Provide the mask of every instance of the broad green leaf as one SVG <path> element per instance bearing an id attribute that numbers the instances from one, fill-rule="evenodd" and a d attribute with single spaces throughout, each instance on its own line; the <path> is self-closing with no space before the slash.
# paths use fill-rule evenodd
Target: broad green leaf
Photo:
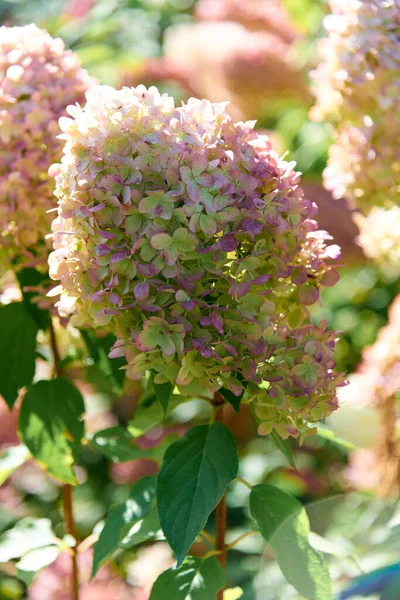
<path id="1" fill-rule="evenodd" d="M 267 484 L 262 484 L 254 487 L 250 495 L 250 510 L 253 517 L 256 521 L 264 538 L 269 542 L 274 551 L 276 559 L 285 578 L 306 600 L 332 600 L 331 580 L 327 564 L 322 554 L 311 547 L 308 539 L 310 531 L 309 520 L 304 507 L 294 498 L 275 487 Z"/>
<path id="2" fill-rule="evenodd" d="M 23 289 L 26 287 L 35 287 L 42 286 L 45 290 L 49 283 L 48 275 L 44 275 L 38 271 L 32 268 L 27 268 L 17 272 L 17 276 L 22 292 L 24 305 L 31 316 L 36 323 L 39 329 L 45 330 L 47 328 L 49 320 L 49 311 L 41 309 L 31 300 L 38 294 L 35 292 L 28 292 Z"/>
<path id="3" fill-rule="evenodd" d="M 17 446 L 9 447 L 3 450 L 0 454 L 0 486 L 5 482 L 12 473 L 28 459 L 30 455 L 28 449 L 23 445 L 19 445 Z"/>
<path id="4" fill-rule="evenodd" d="M 80 333 L 86 344 L 90 355 L 98 369 L 111 385 L 111 388 L 114 393 L 122 393 L 123 385 L 125 378 L 125 371 L 120 369 L 127 363 L 123 357 L 110 359 L 108 355 L 116 339 L 111 333 L 99 338 L 93 331 L 81 329 Z"/>
<path id="5" fill-rule="evenodd" d="M 291 443 L 289 439 L 282 439 L 276 431 L 271 431 L 273 432 L 269 435 L 269 439 L 271 440 L 278 450 L 280 450 L 286 458 L 289 464 L 295 469 L 297 469 L 294 458 L 292 450 Z"/>
<path id="6" fill-rule="evenodd" d="M 128 549 L 151 540 L 162 540 L 164 537 L 160 525 L 158 515 L 157 508 L 154 506 L 146 517 L 134 523 L 120 542 L 119 547 L 124 549 Z"/>
<path id="7" fill-rule="evenodd" d="M 113 427 L 98 431 L 94 434 L 87 436 L 92 446 L 97 450 L 108 458 L 115 462 L 124 462 L 141 458 L 153 458 L 152 450 L 141 450 L 135 443 L 135 438 L 131 435 L 127 429 L 122 426 Z"/>
<path id="8" fill-rule="evenodd" d="M 178 565 L 182 562 L 197 536 L 204 527 L 210 515 L 222 497 L 228 484 L 236 477 L 238 469 L 238 460 L 235 442 L 230 431 L 222 424 L 217 422 L 210 425 L 203 425 L 192 428 L 184 437 L 168 448 L 159 475 L 157 485 L 157 503 L 161 526 L 167 540 L 177 557 Z"/>
<path id="9" fill-rule="evenodd" d="M 167 413 L 168 406 L 173 390 L 174 386 L 169 382 L 161 384 L 153 383 L 157 399 L 163 408 L 164 410 L 164 417 Z"/>
<path id="10" fill-rule="evenodd" d="M 133 524 L 145 518 L 149 513 L 155 496 L 156 486 L 156 476 L 141 478 L 131 489 L 128 499 L 123 503 L 113 508 L 107 518 L 98 540 L 94 548 L 94 554 L 92 572 L 92 577 L 96 574 L 99 569 L 115 550 L 117 550 L 122 540 Z"/>
<path id="11" fill-rule="evenodd" d="M 77 483 L 73 469 L 73 465 L 78 456 L 84 431 L 84 424 L 81 418 L 85 409 L 82 396 L 75 386 L 68 380 L 61 378 L 50 380 L 40 381 L 29 387 L 21 406 L 19 422 L 19 431 L 20 437 L 38 463 L 54 477 L 62 482 L 74 485 Z"/>
<path id="12" fill-rule="evenodd" d="M 54 562 L 60 553 L 60 549 L 58 545 L 52 545 L 39 548 L 33 549 L 24 554 L 21 560 L 16 565 L 19 579 L 21 579 L 28 587 L 32 582 L 33 578 L 39 570 L 49 565 Z"/>
<path id="13" fill-rule="evenodd" d="M 220 589 L 224 587 L 226 575 L 223 569 L 215 557 L 216 556 L 212 556 L 206 559 L 191 557 L 186 558 L 180 567 L 169 569 L 161 574 L 155 582 L 151 591 L 150 600 L 213 600 Z"/>
<path id="14" fill-rule="evenodd" d="M 51 528 L 51 523 L 49 519 L 44 519 L 24 518 L 17 523 L 12 529 L 8 530 L 0 536 L 0 563 L 4 563 L 10 560 L 22 557 L 23 555 L 32 550 L 55 544 L 56 540 L 55 536 Z"/>
<path id="15" fill-rule="evenodd" d="M 0 307 L 0 394 L 5 400 L 10 408 L 14 405 L 18 395 L 18 390 L 32 382 L 35 371 L 35 360 L 36 338 L 38 330 L 38 326 L 28 312 L 23 302 L 15 302 Z"/>
<path id="16" fill-rule="evenodd" d="M 355 450 L 358 448 L 354 444 L 339 437 L 330 429 L 319 424 L 318 430 L 316 435 L 321 438 L 343 448 L 347 453 Z"/>

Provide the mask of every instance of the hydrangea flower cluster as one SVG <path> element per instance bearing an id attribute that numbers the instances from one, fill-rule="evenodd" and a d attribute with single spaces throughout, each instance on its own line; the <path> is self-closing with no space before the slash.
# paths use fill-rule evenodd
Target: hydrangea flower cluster
<path id="1" fill-rule="evenodd" d="M 379 485 L 379 491 L 386 496 L 391 494 L 395 489 L 398 494 L 400 470 L 400 444 L 398 432 L 398 421 L 399 417 L 398 398 L 400 387 L 400 296 L 397 296 L 389 309 L 389 323 L 381 329 L 375 343 L 363 352 L 363 359 L 357 371 L 356 375 L 351 378 L 350 383 L 344 395 L 339 394 L 340 401 L 346 401 L 358 404 L 362 403 L 366 405 L 363 409 L 368 408 L 368 412 L 375 411 L 375 420 L 377 429 L 371 437 L 371 451 L 367 453 L 357 451 L 354 460 L 357 465 L 357 470 L 360 474 L 364 463 L 366 470 L 372 471 L 371 463 L 374 456 L 374 471 L 376 480 Z M 364 427 L 371 432 L 371 425 L 364 421 L 366 416 L 364 411 L 358 419 L 358 426 Z M 363 456 L 368 462 L 363 463 Z"/>
<path id="2" fill-rule="evenodd" d="M 81 100 L 92 81 L 84 70 L 80 69 L 80 62 L 72 51 L 65 50 L 61 39 L 54 39 L 46 32 L 33 25 L 22 27 L 0 27 L 0 225 L 2 231 L 0 237 L 0 274 L 9 268 L 11 263 L 15 266 L 28 266 L 40 263 L 46 265 L 49 248 L 44 237 L 49 233 L 52 216 L 46 212 L 55 207 L 53 192 L 55 183 L 46 174 L 50 165 L 62 156 L 62 141 L 55 138 L 59 132 L 58 120 L 65 112 L 65 107 L 70 103 Z"/>
<path id="3" fill-rule="evenodd" d="M 53 166 L 60 213 L 53 223 L 54 250 L 49 259 L 51 278 L 62 281 L 54 293 L 61 292 L 60 315 L 75 312 L 74 323 L 107 328 L 119 336 L 110 356 L 126 356 L 128 378 L 139 379 L 149 370 L 155 374 L 156 383 L 173 382 L 184 395 L 208 395 L 223 387 L 240 396 L 244 382 L 254 382 L 256 413 L 261 420 L 260 433 L 266 434 L 275 429 L 283 436 L 295 435 L 337 408 L 336 389 L 344 377 L 333 372 L 335 334 L 326 330 L 326 324 L 312 325 L 307 307 L 317 301 L 322 287 L 334 285 L 339 274 L 327 264 L 339 254 L 338 246 L 327 246 L 328 233 L 316 230 L 315 205 L 305 199 L 292 163 L 283 162 L 272 149 L 267 137 L 254 132 L 253 123 L 234 123 L 224 105 L 192 99 L 177 109 L 172 98 L 144 85 L 118 91 L 104 85 L 87 92 L 87 105 L 67 107 L 72 118 L 59 120 L 66 143 L 62 163 Z"/>
<path id="4" fill-rule="evenodd" d="M 400 180 L 400 152 L 398 144 L 398 135 L 400 128 L 400 81 L 398 75 L 400 67 L 400 48 L 398 35 L 400 24 L 400 0 L 330 0 L 331 14 L 324 20 L 328 36 L 321 41 L 322 62 L 312 75 L 316 80 L 315 92 L 317 101 L 310 115 L 316 120 L 329 120 L 334 126 L 334 142 L 330 149 L 328 165 L 324 173 L 325 186 L 338 198 L 344 196 L 366 216 L 374 209 L 373 228 L 377 230 L 376 217 L 380 222 L 392 218 L 384 212 L 397 205 Z M 362 234 L 361 241 L 367 253 L 384 262 L 388 259 L 384 239 L 371 241 L 374 247 L 369 251 L 368 234 Z M 362 231 L 370 227 L 372 218 L 368 221 L 359 216 L 358 224 Z"/>

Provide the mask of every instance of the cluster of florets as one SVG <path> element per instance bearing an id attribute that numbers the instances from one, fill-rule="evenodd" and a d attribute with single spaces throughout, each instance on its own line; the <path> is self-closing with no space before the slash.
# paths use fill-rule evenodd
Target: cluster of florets
<path id="1" fill-rule="evenodd" d="M 321 288 L 337 282 L 337 272 L 326 263 L 338 256 L 338 246 L 326 246 L 327 232 L 316 231 L 315 206 L 304 198 L 293 164 L 283 161 L 272 150 L 267 137 L 256 134 L 251 123 L 234 123 L 223 105 L 193 99 L 177 109 L 172 98 L 142 86 L 117 90 L 100 86 L 88 92 L 86 107 L 68 107 L 72 119 L 60 119 L 66 143 L 62 164 L 53 165 L 60 214 L 53 224 L 54 250 L 49 259 L 51 278 L 61 281 L 60 314 L 75 312 L 74 323 L 108 328 L 119 336 L 111 355 L 127 357 L 127 377 L 139 379 L 150 370 L 158 383 L 169 381 L 177 385 L 182 395 L 207 395 L 223 387 L 240 396 L 245 381 L 267 386 L 254 396 L 257 414 L 263 421 L 260 431 L 266 434 L 275 428 L 283 435 L 294 435 L 305 428 L 306 420 L 316 421 L 336 408 L 335 386 L 344 380 L 333 371 L 334 334 L 311 324 L 307 307 L 318 300 Z"/>
<path id="2" fill-rule="evenodd" d="M 378 337 L 374 344 L 363 352 L 363 359 L 357 371 L 356 377 L 352 378 L 343 399 L 353 402 L 362 402 L 368 405 L 368 412 L 375 411 L 375 427 L 378 431 L 372 430 L 371 445 L 370 451 L 366 453 L 357 451 L 353 461 L 357 467 L 351 470 L 351 475 L 359 474 L 366 471 L 374 475 L 375 483 L 379 485 L 380 492 L 385 495 L 391 494 L 395 489 L 398 495 L 399 484 L 400 464 L 399 458 L 400 446 L 398 427 L 399 412 L 398 403 L 398 395 L 400 388 L 400 296 L 397 296 L 390 308 L 388 324 L 380 330 Z M 359 423 L 364 427 L 365 414 L 361 413 Z M 366 429 L 371 431 L 371 426 L 366 423 Z"/>
<path id="3" fill-rule="evenodd" d="M 366 217 L 360 213 L 355 213 L 353 217 L 359 229 L 359 233 L 358 240 L 363 249 L 366 256 L 380 263 L 388 270 L 397 274 L 399 269 L 400 261 L 400 206 L 394 205 L 390 208 L 386 209 L 379 207 L 375 207 L 370 210 Z"/>
<path id="4" fill-rule="evenodd" d="M 398 142 L 398 134 L 400 130 L 400 81 L 398 74 L 400 67 L 400 47 L 398 37 L 400 22 L 400 0 L 329 0 L 332 13 L 324 22 L 329 36 L 321 41 L 322 62 L 313 74 L 316 81 L 315 91 L 317 102 L 310 115 L 316 120 L 329 120 L 334 126 L 334 142 L 330 149 L 328 165 L 324 173 L 325 186 L 337 197 L 345 196 L 366 216 L 375 205 L 386 211 L 398 203 L 400 176 L 400 152 Z M 379 259 L 381 252 L 377 247 L 372 253 Z M 387 258 L 384 247 L 382 247 L 383 261 Z M 364 229 L 370 225 L 366 222 L 360 226 Z"/>
<path id="5" fill-rule="evenodd" d="M 46 212 L 55 207 L 53 192 L 54 185 L 47 172 L 50 165 L 62 157 L 62 141 L 55 138 L 59 132 L 58 120 L 65 112 L 65 107 L 70 103 L 81 100 L 91 81 L 86 72 L 80 68 L 80 62 L 72 51 L 65 51 L 62 39 L 54 39 L 45 31 L 38 29 L 35 25 L 22 27 L 0 27 L 0 227 L 0 274 L 10 267 L 29 266 L 47 262 L 48 249 L 44 237 L 49 233 L 52 216 Z"/>

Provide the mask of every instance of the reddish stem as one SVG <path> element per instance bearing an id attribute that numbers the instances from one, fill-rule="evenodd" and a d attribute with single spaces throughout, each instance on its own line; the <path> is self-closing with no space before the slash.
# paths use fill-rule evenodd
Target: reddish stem
<path id="1" fill-rule="evenodd" d="M 63 500 L 63 509 L 65 528 L 66 533 L 72 536 L 76 544 L 77 539 L 76 531 L 73 513 L 73 508 L 72 487 L 66 483 L 62 488 Z M 77 558 L 77 550 L 75 545 L 71 550 L 72 571 L 71 578 L 71 582 L 72 600 L 79 600 L 79 572 Z M 50 340 L 53 356 L 54 365 L 53 368 L 53 377 L 59 377 L 61 374 L 59 364 L 61 357 L 57 342 L 54 326 L 51 317 L 49 323 Z"/>
<path id="2" fill-rule="evenodd" d="M 226 495 L 225 493 L 216 508 L 216 550 L 221 552 L 216 556 L 222 567 L 226 570 L 226 554 L 225 550 L 226 546 L 225 542 L 227 526 L 227 512 Z M 220 393 L 216 392 L 214 396 L 213 403 L 214 407 L 219 407 L 216 417 L 216 421 L 223 422 L 224 420 L 224 399 Z M 217 593 L 216 600 L 223 600 L 224 590 L 223 588 Z"/>
<path id="3" fill-rule="evenodd" d="M 76 542 L 77 538 L 73 513 L 73 509 L 72 486 L 67 484 L 63 486 L 63 507 L 65 526 L 66 532 L 73 537 Z M 72 549 L 71 561 L 72 559 L 72 577 L 71 581 L 72 595 L 73 600 L 79 600 L 79 574 L 77 558 L 77 550 L 75 545 Z"/>

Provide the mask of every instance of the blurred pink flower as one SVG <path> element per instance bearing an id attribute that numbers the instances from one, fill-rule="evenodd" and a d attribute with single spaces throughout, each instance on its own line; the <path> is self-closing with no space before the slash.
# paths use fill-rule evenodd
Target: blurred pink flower
<path id="1" fill-rule="evenodd" d="M 234 21 L 240 23 L 250 30 L 263 31 L 271 33 L 288 43 L 294 42 L 298 34 L 282 0 L 199 0 L 195 7 L 195 17 L 200 21 Z"/>
<path id="2" fill-rule="evenodd" d="M 102 567 L 93 580 L 89 582 L 92 563 L 92 552 L 87 551 L 78 555 L 78 562 L 80 578 L 80 600 L 127 600 L 147 600 L 149 595 L 142 590 L 131 587 L 119 576 L 114 574 L 109 567 Z M 72 600 L 72 594 L 70 590 L 71 578 L 71 557 L 63 552 L 51 565 L 38 572 L 28 592 L 28 600 Z"/>

